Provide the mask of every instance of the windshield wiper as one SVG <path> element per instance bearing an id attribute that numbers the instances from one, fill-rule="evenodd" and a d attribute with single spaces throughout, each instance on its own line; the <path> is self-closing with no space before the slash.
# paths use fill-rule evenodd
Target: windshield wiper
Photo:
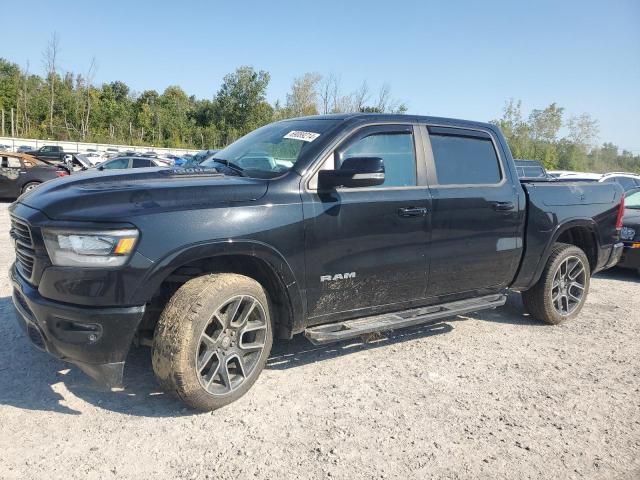
<path id="1" fill-rule="evenodd" d="M 241 176 L 245 176 L 243 168 L 229 161 L 229 160 L 217 158 L 211 158 L 210 160 L 224 165 L 238 173 Z"/>

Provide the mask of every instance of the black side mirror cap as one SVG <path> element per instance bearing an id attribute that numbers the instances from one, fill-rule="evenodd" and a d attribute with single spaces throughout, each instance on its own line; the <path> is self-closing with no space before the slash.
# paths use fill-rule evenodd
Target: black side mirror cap
<path id="1" fill-rule="evenodd" d="M 327 189 L 332 189 L 340 186 L 350 188 L 357 188 L 375 186 L 383 184 L 385 179 L 385 171 L 383 159 L 378 157 L 352 157 L 344 160 L 339 170 L 322 170 L 318 172 L 318 184 L 320 188 Z"/>

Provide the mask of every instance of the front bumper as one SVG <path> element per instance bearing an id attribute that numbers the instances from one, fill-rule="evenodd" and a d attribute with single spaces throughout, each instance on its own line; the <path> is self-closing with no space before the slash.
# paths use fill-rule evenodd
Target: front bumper
<path id="1" fill-rule="evenodd" d="M 17 312 L 16 316 L 20 325 L 34 345 L 56 357 L 74 364 L 99 383 L 108 387 L 118 387 L 122 385 L 124 363 L 134 336 L 144 313 L 145 306 L 123 307 L 87 307 L 51 301 L 45 298 L 17 272 L 15 264 L 10 268 L 10 277 L 13 284 L 13 302 Z"/>

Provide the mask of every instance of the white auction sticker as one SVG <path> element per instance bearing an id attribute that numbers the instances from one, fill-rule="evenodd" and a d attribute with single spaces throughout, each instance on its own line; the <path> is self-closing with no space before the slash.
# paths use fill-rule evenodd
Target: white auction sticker
<path id="1" fill-rule="evenodd" d="M 283 137 L 287 139 L 292 139 L 299 140 L 307 142 L 312 142 L 321 135 L 313 132 L 299 131 L 291 131 Z"/>

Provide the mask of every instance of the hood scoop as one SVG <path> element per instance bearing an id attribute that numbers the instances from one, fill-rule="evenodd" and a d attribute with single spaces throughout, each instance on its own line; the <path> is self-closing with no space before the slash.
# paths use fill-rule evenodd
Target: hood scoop
<path id="1" fill-rule="evenodd" d="M 106 178 L 102 180 L 97 176 L 91 181 L 74 186 L 79 190 L 88 191 L 119 190 L 136 189 L 141 187 L 141 184 L 148 185 L 157 182 L 163 182 L 170 179 L 187 179 L 210 178 L 222 178 L 226 176 L 214 168 L 201 168 L 179 169 L 164 169 L 156 171 L 153 177 L 146 175 L 131 175 L 125 180 L 119 179 L 110 181 Z"/>
<path id="2" fill-rule="evenodd" d="M 163 211 L 226 207 L 243 202 L 254 202 L 266 194 L 268 182 L 263 180 L 223 174 L 213 168 L 199 168 L 195 169 L 142 169 L 138 172 L 110 172 L 102 171 L 82 173 L 46 183 L 19 199 L 21 203 L 44 212 L 50 219 L 86 221 L 122 221 L 137 215 L 158 213 Z"/>

